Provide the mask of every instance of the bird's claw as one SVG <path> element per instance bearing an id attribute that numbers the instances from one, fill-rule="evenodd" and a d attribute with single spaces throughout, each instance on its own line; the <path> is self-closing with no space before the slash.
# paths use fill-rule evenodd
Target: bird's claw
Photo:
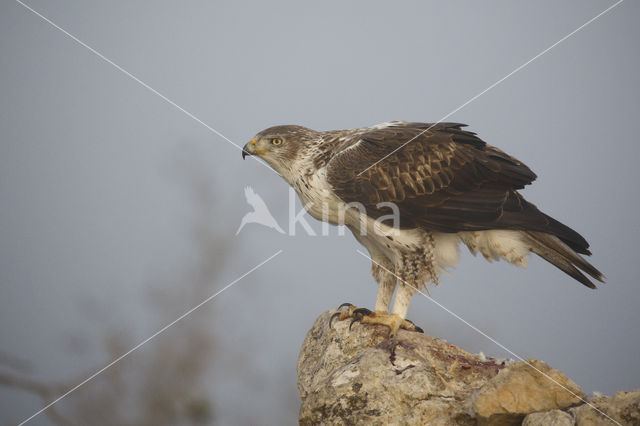
<path id="1" fill-rule="evenodd" d="M 372 314 L 372 311 L 366 308 L 357 308 L 352 311 L 352 314 L 361 317 L 363 316 Z"/>
<path id="2" fill-rule="evenodd" d="M 351 314 L 353 318 L 350 323 L 349 328 L 350 332 L 352 328 L 352 325 L 356 322 L 361 322 L 364 317 L 372 314 L 372 311 L 366 308 L 358 308 L 351 311 Z"/>
<path id="3" fill-rule="evenodd" d="M 374 312 L 366 308 L 358 308 L 350 303 L 344 303 L 339 306 L 337 311 L 331 317 L 329 323 L 331 329 L 333 322 L 336 318 L 343 320 L 350 318 L 349 328 L 350 332 L 354 323 L 371 324 L 378 324 L 387 326 L 390 331 L 390 337 L 394 337 L 399 329 L 404 329 L 410 331 L 415 331 L 420 333 L 424 333 L 423 329 L 415 325 L 412 321 L 403 319 L 396 315 L 379 312 Z"/>
<path id="4" fill-rule="evenodd" d="M 356 310 L 357 308 L 352 304 L 348 302 L 342 304 L 337 308 L 337 312 L 334 313 L 331 317 L 329 323 L 330 328 L 332 328 L 332 324 L 335 318 L 339 316 L 339 320 L 343 320 L 350 317 L 352 312 Z M 348 311 L 346 311 L 342 309 L 346 307 L 348 307 Z"/>
<path id="5" fill-rule="evenodd" d="M 349 324 L 349 331 L 351 331 L 351 327 L 352 327 L 354 322 L 361 322 L 364 317 L 372 314 L 371 310 L 370 310 L 366 308 L 359 308 L 352 311 L 351 310 L 351 315 L 353 318 Z"/>
<path id="6" fill-rule="evenodd" d="M 424 334 L 424 330 L 420 327 L 415 325 L 416 324 L 412 321 L 408 319 L 405 319 L 405 321 L 409 323 L 413 326 L 413 330 L 410 331 L 413 331 L 418 332 Z"/>

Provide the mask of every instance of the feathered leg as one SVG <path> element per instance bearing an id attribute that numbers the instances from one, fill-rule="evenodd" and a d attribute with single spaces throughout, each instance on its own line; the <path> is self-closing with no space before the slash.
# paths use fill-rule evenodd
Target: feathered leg
<path id="1" fill-rule="evenodd" d="M 392 264 L 384 258 L 380 258 L 372 262 L 371 272 L 375 280 L 379 286 L 375 307 L 375 313 L 379 315 L 384 315 L 388 314 L 391 305 L 391 301 L 397 280 L 394 274 L 388 272 L 393 270 Z M 350 303 L 344 303 L 338 307 L 338 311 L 332 317 L 330 323 L 336 317 L 340 320 L 344 320 L 350 318 L 357 318 L 359 321 L 364 314 L 371 315 L 375 314 L 365 308 L 358 308 Z M 342 308 L 348 308 L 345 310 Z"/>
<path id="2" fill-rule="evenodd" d="M 404 283 L 400 283 L 397 291 L 393 307 L 392 314 L 397 316 L 403 320 L 406 316 L 411 299 L 415 292 L 414 288 Z"/>
<path id="3" fill-rule="evenodd" d="M 421 328 L 415 326 L 412 322 L 405 319 L 408 309 L 410 301 L 415 291 L 412 287 L 401 282 L 398 285 L 392 311 L 389 315 L 388 310 L 392 291 L 396 283 L 397 276 L 386 271 L 386 276 L 380 282 L 380 287 L 378 295 L 378 300 L 376 304 L 376 309 L 375 313 L 363 308 L 353 310 L 350 314 L 353 318 L 352 323 L 358 321 L 364 324 L 375 324 L 384 325 L 388 327 L 390 331 L 390 337 L 394 337 L 400 328 L 412 331 L 424 332 Z"/>
<path id="4" fill-rule="evenodd" d="M 389 272 L 385 269 L 374 263 L 372 266 L 372 272 L 376 280 L 379 284 L 379 288 L 374 313 L 365 308 L 358 308 L 348 303 L 343 304 L 339 307 L 339 311 L 331 317 L 330 324 L 336 316 L 339 320 L 352 319 L 351 326 L 355 322 L 360 322 L 364 324 L 379 325 L 384 325 L 388 327 L 390 331 L 390 337 L 394 337 L 400 328 L 411 331 L 424 332 L 421 328 L 416 326 L 410 321 L 405 319 L 411 297 L 413 294 L 413 289 L 405 284 L 399 284 L 393 307 L 393 312 L 389 315 L 389 309 L 393 292 L 396 286 L 397 279 L 395 275 Z M 346 311 L 340 310 L 345 307 L 349 308 Z"/>
<path id="5" fill-rule="evenodd" d="M 379 287 L 375 307 L 375 313 L 388 313 L 391 303 L 392 296 L 396 286 L 396 277 L 388 271 L 392 270 L 390 265 L 386 269 L 375 263 L 373 263 L 371 268 L 373 277 L 378 283 Z"/>

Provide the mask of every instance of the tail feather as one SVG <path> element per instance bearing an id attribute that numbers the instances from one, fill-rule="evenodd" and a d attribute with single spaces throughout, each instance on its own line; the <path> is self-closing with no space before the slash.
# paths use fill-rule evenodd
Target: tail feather
<path id="1" fill-rule="evenodd" d="M 528 238 L 531 245 L 530 249 L 535 253 L 581 283 L 590 288 L 595 289 L 596 287 L 591 280 L 582 273 L 583 272 L 600 282 L 604 282 L 604 278 L 603 274 L 579 255 L 559 238 L 554 235 L 546 233 L 533 231 L 523 231 Z"/>
<path id="2" fill-rule="evenodd" d="M 557 236 L 567 245 L 577 253 L 588 255 L 592 253 L 588 250 L 589 246 L 588 242 L 578 233 L 569 227 L 549 216 L 543 213 L 542 214 L 548 222 L 548 232 Z"/>

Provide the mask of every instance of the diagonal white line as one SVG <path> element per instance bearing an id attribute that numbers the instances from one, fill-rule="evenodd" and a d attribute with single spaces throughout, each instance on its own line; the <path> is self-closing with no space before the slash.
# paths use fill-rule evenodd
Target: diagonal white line
<path id="1" fill-rule="evenodd" d="M 502 344 L 455 313 L 431 297 L 414 286 L 410 284 L 385 267 L 374 260 L 369 256 L 359 250 L 356 250 L 359 254 L 368 259 L 373 263 L 390 273 L 400 281 L 413 289 L 444 310 L 486 338 L 524 363 L 544 376 L 548 379 L 562 388 L 566 391 L 603 415 L 616 424 L 622 426 L 621 424 L 599 409 L 585 399 L 582 398 L 566 387 L 547 374 L 543 372 L 527 361 L 522 357 L 506 347 Z"/>
<path id="2" fill-rule="evenodd" d="M 21 422 L 18 426 L 22 426 L 34 418 L 96 377 L 153 339 L 192 313 L 247 276 L 283 252 L 283 250 L 279 250 L 274 254 L 237 278 L 204 300 L 181 315 L 177 318 L 160 329 L 150 336 L 91 375 L 48 404 L 38 411 L 26 419 Z"/>
<path id="3" fill-rule="evenodd" d="M 88 50 L 103 60 L 159 97 L 203 126 L 237 148 L 242 150 L 242 147 L 231 140 L 226 136 L 214 128 L 203 121 L 199 118 L 164 95 L 110 59 L 72 34 L 49 19 L 31 7 L 20 0 L 14 0 L 19 4 L 39 17 Z M 266 163 L 259 161 L 257 157 L 251 156 L 256 160 L 263 165 L 273 171 Z"/>
<path id="4" fill-rule="evenodd" d="M 625 0 L 618 0 L 618 1 L 583 24 L 559 40 L 536 55 L 491 85 L 446 115 L 423 131 L 406 142 L 365 169 L 360 172 L 357 176 L 361 175 L 368 170 L 395 153 L 417 138 L 428 131 L 432 128 L 474 101 L 512 76 L 566 40 L 620 4 Z"/>

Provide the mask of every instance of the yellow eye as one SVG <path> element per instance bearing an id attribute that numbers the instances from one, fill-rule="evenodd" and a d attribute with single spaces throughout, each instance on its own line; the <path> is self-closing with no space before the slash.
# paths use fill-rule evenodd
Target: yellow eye
<path id="1" fill-rule="evenodd" d="M 281 138 L 274 138 L 270 140 L 272 144 L 278 146 L 276 145 L 281 145 L 283 141 Z"/>

